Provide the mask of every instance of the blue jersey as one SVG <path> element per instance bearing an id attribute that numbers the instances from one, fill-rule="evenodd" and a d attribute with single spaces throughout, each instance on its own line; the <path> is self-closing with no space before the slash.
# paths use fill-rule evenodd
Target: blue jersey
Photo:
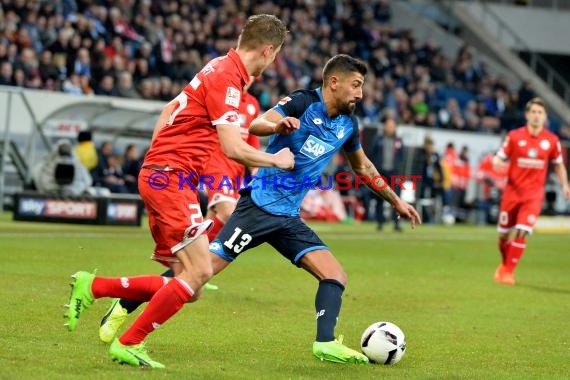
<path id="1" fill-rule="evenodd" d="M 300 129 L 289 135 L 271 135 L 267 153 L 275 153 L 287 146 L 295 156 L 295 166 L 293 170 L 289 171 L 277 168 L 261 168 L 254 179 L 247 186 L 251 189 L 252 199 L 256 205 L 268 213 L 276 215 L 291 216 L 298 216 L 300 212 L 300 205 L 307 192 L 315 187 L 320 183 L 323 170 L 341 147 L 347 152 L 353 152 L 361 149 L 358 122 L 354 116 L 341 114 L 333 118 L 329 117 L 322 98 L 321 89 L 314 90 L 299 90 L 284 98 L 273 108 L 285 117 L 290 116 L 300 119 Z M 322 185 L 329 187 L 328 182 Z"/>

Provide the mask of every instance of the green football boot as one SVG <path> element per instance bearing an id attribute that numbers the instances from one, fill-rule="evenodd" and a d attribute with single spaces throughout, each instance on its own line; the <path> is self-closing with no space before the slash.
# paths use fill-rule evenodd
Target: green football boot
<path id="1" fill-rule="evenodd" d="M 203 285 L 203 289 L 206 290 L 210 291 L 214 290 L 214 291 L 219 289 L 220 288 L 216 285 L 209 283 L 211 282 L 207 282 Z"/>
<path id="2" fill-rule="evenodd" d="M 71 276 L 73 279 L 71 285 L 72 289 L 70 299 L 68 304 L 63 306 L 69 309 L 66 315 L 68 321 L 65 325 L 70 332 L 76 328 L 78 320 L 82 312 L 90 306 L 92 305 L 95 300 L 91 290 L 91 286 L 95 275 L 91 273 L 83 271 L 80 271 Z"/>
<path id="3" fill-rule="evenodd" d="M 130 346 L 126 346 L 120 343 L 118 339 L 115 339 L 109 349 L 109 354 L 113 361 L 128 364 L 137 367 L 153 368 L 160 369 L 165 368 L 164 365 L 151 359 L 148 354 L 145 346 L 145 342 L 139 343 L 141 344 Z"/>
<path id="4" fill-rule="evenodd" d="M 101 321 L 99 332 L 99 336 L 101 341 L 105 343 L 111 343 L 117 334 L 120 328 L 124 323 L 128 316 L 128 311 L 119 303 L 120 299 L 117 298 L 112 300 L 112 303 L 109 309 Z"/>
<path id="5" fill-rule="evenodd" d="M 322 361 L 324 360 L 339 363 L 347 363 L 366 364 L 370 361 L 365 355 L 342 344 L 343 336 L 341 335 L 333 341 L 327 342 L 319 342 L 315 341 L 313 345 L 313 354 Z"/>

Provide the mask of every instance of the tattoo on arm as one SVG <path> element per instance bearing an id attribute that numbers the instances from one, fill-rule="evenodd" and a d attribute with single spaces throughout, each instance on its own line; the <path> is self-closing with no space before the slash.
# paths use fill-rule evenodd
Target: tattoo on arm
<path id="1" fill-rule="evenodd" d="M 373 192 L 388 202 L 393 206 L 397 197 L 396 193 L 391 189 L 389 185 L 380 175 L 378 171 L 370 161 L 365 166 L 364 174 L 370 178 L 371 183 L 367 185 Z"/>

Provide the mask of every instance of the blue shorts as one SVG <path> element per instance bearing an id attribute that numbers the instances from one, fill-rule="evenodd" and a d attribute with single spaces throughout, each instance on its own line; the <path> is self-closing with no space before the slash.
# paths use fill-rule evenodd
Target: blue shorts
<path id="1" fill-rule="evenodd" d="M 306 225 L 298 216 L 280 216 L 267 213 L 254 204 L 249 194 L 244 192 L 238 202 L 235 210 L 216 238 L 210 244 L 210 250 L 228 262 L 232 262 L 242 253 L 263 243 L 267 243 L 274 247 L 278 252 L 297 266 L 302 257 L 309 252 L 322 249 L 328 250 L 328 248 L 311 228 Z"/>

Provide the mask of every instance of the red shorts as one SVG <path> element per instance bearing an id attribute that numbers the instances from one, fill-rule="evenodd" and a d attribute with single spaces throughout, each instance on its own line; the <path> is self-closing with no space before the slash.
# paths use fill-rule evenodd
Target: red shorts
<path id="1" fill-rule="evenodd" d="M 199 225 L 203 220 L 199 202 L 197 192 L 187 187 L 179 190 L 179 172 L 171 171 L 157 171 L 143 167 L 139 174 L 138 181 L 139 191 L 148 214 L 150 230 L 156 244 L 152 258 L 166 265 L 170 262 L 179 262 L 171 250 L 185 240 L 185 233 L 189 227 Z"/>
<path id="2" fill-rule="evenodd" d="M 514 228 L 526 231 L 530 234 L 542 209 L 542 198 L 537 198 L 528 200 L 512 199 L 514 198 L 503 197 L 500 207 L 498 229 L 499 232 L 504 233 L 508 232 Z"/>
<path id="3" fill-rule="evenodd" d="M 213 180 L 210 185 L 205 185 L 208 195 L 208 209 L 221 202 L 226 202 L 237 203 L 237 199 L 239 198 L 239 185 L 235 177 L 231 177 L 226 174 L 214 173 L 209 175 L 210 179 Z"/>

